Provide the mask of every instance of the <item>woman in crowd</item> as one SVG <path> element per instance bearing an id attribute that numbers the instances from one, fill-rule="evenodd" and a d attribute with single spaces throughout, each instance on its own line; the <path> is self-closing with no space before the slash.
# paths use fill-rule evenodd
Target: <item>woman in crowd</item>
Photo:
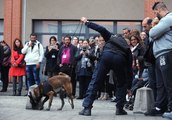
<path id="1" fill-rule="evenodd" d="M 45 67 L 48 77 L 49 78 L 55 75 L 59 72 L 59 67 L 56 65 L 54 64 L 57 63 L 57 57 L 59 49 L 59 47 L 57 43 L 57 40 L 55 36 L 51 36 L 53 37 L 50 37 L 49 42 L 49 44 L 46 48 L 45 54 L 44 54 L 46 58 L 46 69 Z"/>
<path id="2" fill-rule="evenodd" d="M 78 49 L 75 59 L 76 59 L 77 63 L 76 71 L 79 82 L 79 97 L 76 99 L 83 99 L 86 93 L 86 91 L 88 87 L 89 83 L 91 79 L 93 66 L 92 56 L 90 52 L 89 42 L 86 40 L 84 40 L 82 45 L 82 49 Z"/>
<path id="3" fill-rule="evenodd" d="M 142 43 L 141 45 L 141 40 L 140 36 L 136 35 L 137 34 L 132 34 L 129 39 L 130 39 L 131 53 L 132 51 L 133 59 L 133 69 L 134 75 L 137 74 L 137 70 L 138 72 L 136 65 L 136 59 L 138 59 L 141 69 L 140 69 L 142 72 L 144 65 L 143 55 L 145 50 L 145 49 L 143 45 Z"/>
<path id="4" fill-rule="evenodd" d="M 0 92 L 6 92 L 8 87 L 9 78 L 8 73 L 9 75 L 9 69 L 11 64 L 10 63 L 11 50 L 7 43 L 3 40 L 3 41 L 0 42 L 0 43 L 3 47 L 3 51 L 4 51 L 3 55 L 4 55 L 1 68 L 1 79 L 3 84 L 2 89 Z"/>
<path id="5" fill-rule="evenodd" d="M 16 38 L 13 43 L 13 47 L 11 59 L 11 66 L 10 70 L 9 75 L 12 76 L 13 82 L 13 96 L 21 96 L 21 93 L 23 85 L 23 76 L 27 75 L 26 74 L 26 66 L 24 60 L 24 56 L 21 52 L 21 50 L 23 47 L 22 41 L 20 39 Z M 17 79 L 19 84 L 18 86 L 18 90 L 17 87 Z M 17 93 L 16 94 L 16 89 L 19 92 Z"/>

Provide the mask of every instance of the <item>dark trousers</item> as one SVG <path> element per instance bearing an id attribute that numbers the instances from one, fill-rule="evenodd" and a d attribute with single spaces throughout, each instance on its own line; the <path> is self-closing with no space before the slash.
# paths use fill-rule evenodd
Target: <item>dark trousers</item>
<path id="1" fill-rule="evenodd" d="M 149 80 L 149 86 L 153 91 L 155 101 L 156 99 L 157 93 L 156 82 L 156 78 L 155 69 L 155 65 L 150 65 L 152 66 L 148 66 Z"/>
<path id="2" fill-rule="evenodd" d="M 8 77 L 9 72 L 9 68 L 11 67 L 8 66 L 1 66 L 1 78 L 3 85 L 2 90 L 7 91 L 8 84 L 9 80 L 9 75 Z"/>
<path id="3" fill-rule="evenodd" d="M 115 53 L 108 51 L 104 51 L 96 67 L 92 76 L 92 78 L 87 90 L 85 99 L 84 99 L 83 103 L 83 107 L 88 108 L 92 108 L 92 105 L 96 97 L 97 91 L 98 89 L 99 91 L 100 83 L 106 78 L 106 74 L 108 73 L 110 69 L 112 69 L 116 75 L 117 79 L 116 84 L 117 82 L 116 97 L 117 102 L 116 107 L 122 110 L 126 100 L 126 90 L 127 92 L 126 83 L 126 73 L 125 75 L 126 67 L 126 62 L 124 57 Z"/>
<path id="4" fill-rule="evenodd" d="M 79 80 L 79 97 L 83 98 L 85 96 L 86 92 L 87 89 L 91 79 L 91 76 L 78 76 Z"/>
<path id="5" fill-rule="evenodd" d="M 155 104 L 155 106 L 163 109 L 167 104 L 167 99 L 168 101 L 168 107 L 171 111 L 172 109 L 172 52 L 170 52 L 165 54 L 164 54 L 160 56 L 156 59 L 156 72 L 157 88 L 157 96 Z"/>
<path id="6" fill-rule="evenodd" d="M 21 93 L 23 85 L 23 76 L 18 76 L 18 92 Z M 17 89 L 17 76 L 13 76 L 13 91 L 16 91 Z"/>

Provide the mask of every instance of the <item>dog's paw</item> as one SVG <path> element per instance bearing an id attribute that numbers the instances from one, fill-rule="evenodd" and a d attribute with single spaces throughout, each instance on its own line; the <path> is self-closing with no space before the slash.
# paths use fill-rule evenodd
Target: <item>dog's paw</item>
<path id="1" fill-rule="evenodd" d="M 71 103 L 71 108 L 74 109 L 74 105 L 72 104 Z"/>
<path id="2" fill-rule="evenodd" d="M 50 111 L 50 108 L 47 108 L 46 111 Z"/>
<path id="3" fill-rule="evenodd" d="M 39 110 L 43 110 L 44 108 L 45 107 L 40 107 Z"/>

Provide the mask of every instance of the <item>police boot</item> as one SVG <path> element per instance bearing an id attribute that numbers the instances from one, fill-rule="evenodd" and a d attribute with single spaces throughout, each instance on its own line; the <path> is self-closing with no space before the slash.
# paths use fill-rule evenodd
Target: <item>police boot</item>
<path id="1" fill-rule="evenodd" d="M 127 112 L 123 109 L 116 108 L 116 115 L 127 115 Z"/>
<path id="2" fill-rule="evenodd" d="M 90 116 L 91 116 L 91 108 L 84 108 L 83 110 L 79 112 L 79 115 Z"/>

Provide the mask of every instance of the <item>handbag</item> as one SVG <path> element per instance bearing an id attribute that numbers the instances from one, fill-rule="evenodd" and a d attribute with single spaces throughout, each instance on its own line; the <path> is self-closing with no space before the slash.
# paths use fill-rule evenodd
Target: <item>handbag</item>
<path id="1" fill-rule="evenodd" d="M 18 67 L 22 68 L 23 67 L 27 64 L 26 63 L 24 59 L 18 64 Z"/>
<path id="2" fill-rule="evenodd" d="M 155 58 L 153 52 L 153 42 L 151 41 L 148 45 L 146 50 L 144 56 L 143 56 L 145 61 L 149 63 L 154 64 L 155 62 Z"/>

